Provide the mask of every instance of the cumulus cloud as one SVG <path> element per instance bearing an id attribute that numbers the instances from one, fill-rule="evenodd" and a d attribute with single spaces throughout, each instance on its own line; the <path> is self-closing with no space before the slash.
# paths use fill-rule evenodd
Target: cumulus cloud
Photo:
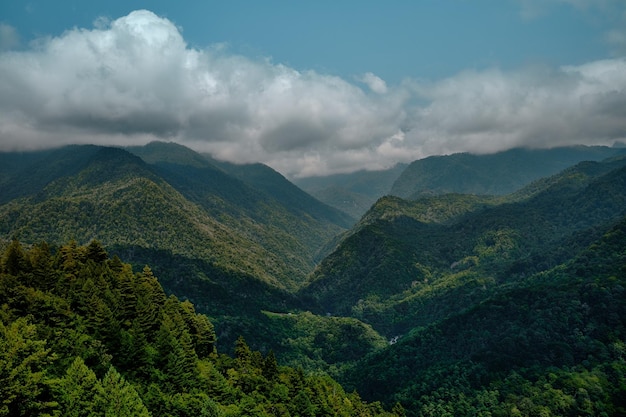
<path id="1" fill-rule="evenodd" d="M 95 29 L 73 29 L 56 38 L 42 39 L 28 51 L 7 51 L 0 53 L 0 149 L 27 149 L 71 143 L 140 144 L 156 139 L 171 140 L 234 162 L 263 162 L 292 177 L 347 172 L 363 168 L 376 169 L 434 154 L 464 151 L 491 152 L 515 146 L 550 146 L 583 143 L 608 143 L 626 136 L 626 61 L 618 58 L 575 67 L 526 69 L 511 73 L 496 69 L 464 72 L 449 78 L 431 82 L 407 81 L 391 87 L 371 72 L 357 79 L 368 87 L 364 89 L 339 77 L 310 71 L 300 71 L 266 60 L 254 60 L 231 54 L 221 46 L 200 50 L 188 47 L 175 24 L 148 11 L 137 11 L 109 23 L 100 22 Z"/>

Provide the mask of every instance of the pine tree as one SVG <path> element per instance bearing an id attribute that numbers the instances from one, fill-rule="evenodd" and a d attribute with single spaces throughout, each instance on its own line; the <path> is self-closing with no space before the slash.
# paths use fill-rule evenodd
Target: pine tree
<path id="1" fill-rule="evenodd" d="M 45 291 L 53 289 L 57 283 L 59 274 L 53 267 L 53 261 L 48 244 L 44 241 L 39 244 L 32 247 L 28 253 L 32 267 L 32 274 L 33 276 L 32 283 L 35 287 Z"/>
<path id="2" fill-rule="evenodd" d="M 101 263 L 105 262 L 108 258 L 108 254 L 102 246 L 100 242 L 96 240 L 92 240 L 86 248 L 86 258 L 93 261 L 97 263 Z"/>
<path id="3" fill-rule="evenodd" d="M 199 358 L 207 358 L 215 351 L 216 335 L 214 327 L 206 315 L 197 314 L 195 318 L 195 334 L 192 334 L 195 344 L 195 350 Z"/>
<path id="4" fill-rule="evenodd" d="M 36 339 L 36 325 L 28 323 L 27 318 L 20 318 L 7 326 L 0 320 L 0 416 L 38 415 L 53 406 L 43 398 L 43 393 L 47 391 L 50 383 L 46 375 L 46 370 L 53 360 L 45 341 Z"/>
<path id="5" fill-rule="evenodd" d="M 59 405 L 61 412 L 64 417 L 87 417 L 97 415 L 102 415 L 104 405 L 101 401 L 103 397 L 103 387 L 93 371 L 87 367 L 81 358 L 77 357 L 67 370 L 65 375 L 60 381 L 56 388 Z"/>
<path id="6" fill-rule="evenodd" d="M 27 273 L 30 269 L 30 262 L 19 241 L 13 240 L 6 250 L 4 255 L 3 264 L 3 270 L 8 274 L 15 276 L 17 276 L 21 273 Z"/>
<path id="7" fill-rule="evenodd" d="M 148 417 L 151 415 L 134 387 L 130 384 L 119 374 L 115 368 L 111 366 L 105 375 L 102 381 L 102 394 L 97 397 L 97 401 L 101 401 L 105 404 L 104 409 L 104 417 Z"/>
<path id="8" fill-rule="evenodd" d="M 279 375 L 279 371 L 277 361 L 275 356 L 273 350 L 270 350 L 264 360 L 262 372 L 263 372 L 263 375 L 268 381 L 275 382 L 278 380 Z"/>

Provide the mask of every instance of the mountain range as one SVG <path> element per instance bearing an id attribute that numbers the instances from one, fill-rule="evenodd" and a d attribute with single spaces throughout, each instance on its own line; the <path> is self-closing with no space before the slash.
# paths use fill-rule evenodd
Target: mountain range
<path id="1" fill-rule="evenodd" d="M 283 363 L 330 374 L 346 386 L 354 388 L 367 400 L 404 406 L 408 415 L 475 415 L 488 411 L 495 415 L 577 415 L 587 406 L 592 414 L 626 415 L 626 364 L 626 303 L 621 292 L 626 284 L 625 225 L 626 217 L 626 159 L 621 148 L 581 147 L 546 150 L 515 150 L 483 156 L 463 154 L 428 158 L 381 173 L 364 172 L 335 177 L 337 187 L 354 191 L 367 182 L 373 187 L 360 193 L 375 201 L 362 216 L 319 201 L 270 168 L 261 164 L 237 165 L 215 160 L 176 144 L 156 142 L 142 147 L 117 148 L 80 145 L 38 152 L 0 153 L 0 246 L 7 247 L 14 238 L 28 246 L 44 240 L 55 250 L 70 241 L 86 244 L 94 239 L 138 270 L 148 264 L 167 292 L 189 300 L 214 322 L 219 346 L 232 346 L 240 335 L 261 352 L 272 350 Z M 554 399 L 554 391 L 560 391 L 561 403 Z"/>

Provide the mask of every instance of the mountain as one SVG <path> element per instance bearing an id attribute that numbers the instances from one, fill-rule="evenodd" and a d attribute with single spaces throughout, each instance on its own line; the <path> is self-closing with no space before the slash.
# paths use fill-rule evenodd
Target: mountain
<path id="1" fill-rule="evenodd" d="M 0 251 L 5 252 L 0 263 L 0 395 L 14 405 L 14 389 L 5 397 L 6 369 L 14 369 L 9 345 L 37 348 L 39 369 L 46 369 L 45 385 L 34 385 L 34 399 L 57 398 L 36 389 L 52 390 L 53 381 L 73 381 L 77 371 L 89 374 L 79 363 L 70 371 L 71 361 L 77 354 L 97 376 L 88 378 L 100 391 L 110 364 L 122 371 L 148 409 L 176 415 L 202 415 L 209 396 L 222 414 L 341 415 L 385 414 L 381 405 L 402 415 L 625 415 L 626 305 L 624 301 L 626 202 L 626 158 L 617 154 L 598 162 L 583 161 L 503 195 L 429 194 L 410 200 L 392 196 L 380 197 L 352 228 L 346 215 L 312 199 L 276 172 L 263 165 L 234 165 L 216 161 L 175 144 L 153 143 L 148 146 L 124 149 L 92 146 L 78 146 L 25 154 L 0 154 L 0 197 Z M 215 326 L 211 345 L 223 351 L 234 346 L 234 356 L 193 354 L 199 341 L 198 322 L 172 312 L 190 311 L 189 302 Z M 285 370 L 268 386 L 268 377 L 276 376 L 274 362 L 316 372 L 307 378 L 302 371 Z M 357 393 L 349 396 L 324 373 L 359 391 L 368 402 L 363 409 Z M 165 294 L 176 294 L 185 303 L 183 307 Z M 47 342 L 52 356 L 42 353 Z M 496 166 L 488 156 L 482 164 Z M 199 365 L 200 380 L 191 362 Z"/>
<path id="2" fill-rule="evenodd" d="M 291 293 L 313 267 L 318 250 L 330 239 L 346 229 L 337 222 L 346 221 L 346 216 L 329 207 L 325 213 L 321 203 L 311 204 L 312 211 L 307 213 L 307 207 L 286 205 L 266 192 L 258 190 L 218 168 L 195 152 L 173 144 L 153 144 L 136 150 L 145 160 L 123 149 L 89 146 L 72 146 L 56 150 L 15 155 L 10 153 L 0 155 L 3 160 L 18 161 L 3 167 L 0 194 L 5 201 L 0 207 L 0 234 L 5 242 L 15 237 L 28 244 L 44 240 L 53 246 L 73 239 L 82 244 L 96 238 L 109 250 L 132 263 L 138 268 L 151 264 L 167 291 L 193 300 L 201 311 L 224 321 L 225 325 L 220 327 L 220 337 L 227 343 L 264 317 L 260 310 L 284 311 L 301 305 Z"/>
<path id="3" fill-rule="evenodd" d="M 577 163 L 585 160 L 596 161 L 625 153 L 623 148 L 577 146 L 548 149 L 515 149 L 488 155 L 478 155 L 463 153 L 444 156 L 434 156 L 414 161 L 404 170 L 391 187 L 390 194 L 404 198 L 413 199 L 423 195 L 454 193 L 485 195 L 501 195 L 511 193 L 540 178 L 552 175 Z"/>
<path id="4" fill-rule="evenodd" d="M 291 259 L 297 272 L 288 273 L 293 281 L 299 280 L 310 271 L 316 260 L 317 253 L 325 243 L 354 222 L 349 216 L 318 201 L 295 186 L 274 170 L 262 164 L 234 165 L 209 159 L 182 146 L 171 143 L 154 142 L 142 148 L 127 148 L 150 164 L 171 184 L 190 200 L 200 205 L 212 216 L 245 233 L 251 234 L 283 259 Z"/>
<path id="5" fill-rule="evenodd" d="M 401 402 L 411 415 L 541 415 L 552 416 L 575 415 L 626 415 L 626 365 L 624 361 L 624 349 L 626 338 L 626 254 L 626 217 L 622 217 L 589 245 L 565 262 L 509 285 L 493 296 L 436 322 L 416 329 L 385 351 L 366 357 L 349 372 L 345 379 L 370 401 Z"/>
<path id="6" fill-rule="evenodd" d="M 362 170 L 351 173 L 316 177 L 308 177 L 293 179 L 294 183 L 319 200 L 348 214 L 357 219 L 363 215 L 378 198 L 389 193 L 394 182 L 405 168 L 406 164 L 397 164 L 393 167 L 385 170 L 372 171 Z"/>
<path id="7" fill-rule="evenodd" d="M 507 199 L 482 198 L 474 196 L 452 195 L 425 198 L 413 202 L 390 197 L 380 199 L 338 246 L 336 250 L 319 264 L 299 294 L 309 301 L 312 309 L 317 312 L 353 316 L 373 325 L 375 329 L 390 337 L 408 332 L 413 327 L 426 325 L 483 300 L 504 285 L 530 274 L 553 267 L 572 256 L 626 212 L 626 158 L 601 163 L 583 162 L 549 179 L 530 185 L 528 191 L 512 195 Z"/>

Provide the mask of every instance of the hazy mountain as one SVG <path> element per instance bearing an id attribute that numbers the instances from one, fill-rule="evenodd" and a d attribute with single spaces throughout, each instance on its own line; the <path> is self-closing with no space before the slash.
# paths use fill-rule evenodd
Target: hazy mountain
<path id="1" fill-rule="evenodd" d="M 361 170 L 353 173 L 332 175 L 319 177 L 309 177 L 294 179 L 294 183 L 321 201 L 345 212 L 358 219 L 366 212 L 377 199 L 389 193 L 394 182 L 405 168 L 406 164 L 398 164 L 390 169 L 374 171 Z"/>
<path id="2" fill-rule="evenodd" d="M 620 154 L 624 154 L 624 149 L 620 148 L 579 146 L 548 149 L 515 149 L 488 155 L 478 155 L 463 153 L 444 156 L 434 156 L 414 161 L 405 169 L 393 184 L 390 194 L 404 198 L 413 199 L 423 195 L 432 195 L 452 193 L 487 195 L 501 195 L 513 192 L 537 179 L 555 174 L 568 167 L 585 160 L 598 161 Z"/>

